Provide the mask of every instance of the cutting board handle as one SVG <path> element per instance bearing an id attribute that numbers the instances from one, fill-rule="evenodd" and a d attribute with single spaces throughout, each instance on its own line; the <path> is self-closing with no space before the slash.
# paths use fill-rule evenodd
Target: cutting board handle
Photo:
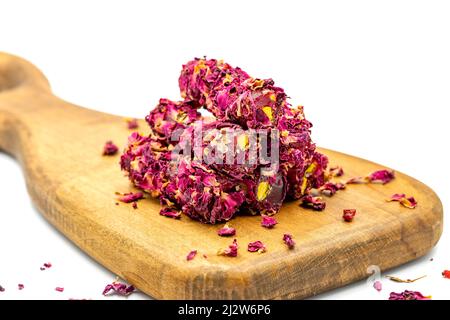
<path id="1" fill-rule="evenodd" d="M 10 54 L 0 52 L 0 95 L 13 92 L 17 90 L 30 89 L 39 90 L 47 92 L 50 92 L 50 86 L 47 79 L 40 70 L 26 60 Z"/>

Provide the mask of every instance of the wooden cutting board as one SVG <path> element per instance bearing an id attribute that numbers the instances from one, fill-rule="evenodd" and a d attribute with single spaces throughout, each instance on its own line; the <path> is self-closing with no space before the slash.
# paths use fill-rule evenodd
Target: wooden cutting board
<path id="1" fill-rule="evenodd" d="M 233 239 L 217 237 L 218 226 L 200 224 L 184 216 L 178 221 L 160 216 L 158 201 L 150 198 L 139 201 L 136 211 L 128 204 L 115 205 L 115 192 L 127 192 L 134 189 L 119 168 L 119 155 L 104 158 L 101 153 L 105 141 L 111 139 L 123 148 L 129 134 L 124 118 L 79 107 L 52 95 L 46 78 L 34 66 L 19 58 L 6 54 L 0 54 L 0 149 L 12 154 L 23 166 L 29 193 L 40 212 L 59 230 L 85 252 L 107 268 L 154 298 L 163 299 L 268 299 L 303 298 L 368 277 L 367 268 L 374 264 L 385 270 L 422 256 L 436 244 L 441 234 L 443 225 L 443 210 L 440 200 L 432 190 L 420 182 L 397 171 L 395 180 L 386 185 L 351 185 L 327 200 L 327 209 L 321 213 L 300 208 L 297 201 L 286 203 L 277 217 L 279 224 L 271 230 L 260 227 L 260 217 L 240 216 L 230 222 L 237 230 L 237 237 L 240 248 L 238 258 L 216 256 L 217 250 L 228 246 Z M 364 175 L 384 167 L 368 161 L 330 150 L 319 150 L 329 156 L 331 164 L 343 166 L 346 174 L 342 179 Z M 407 209 L 395 202 L 389 203 L 384 200 L 394 193 L 404 193 L 415 196 L 419 204 L 416 209 Z M 247 243 L 261 239 L 269 249 L 263 254 L 246 252 Z M 343 208 L 356 208 L 358 213 L 352 224 L 342 221 Z M 292 233 L 297 244 L 295 250 L 288 250 L 282 240 L 283 233 Z M 193 261 L 186 261 L 186 255 L 195 248 L 199 253 Z M 144 133 L 147 126 L 141 121 L 140 128 Z"/>

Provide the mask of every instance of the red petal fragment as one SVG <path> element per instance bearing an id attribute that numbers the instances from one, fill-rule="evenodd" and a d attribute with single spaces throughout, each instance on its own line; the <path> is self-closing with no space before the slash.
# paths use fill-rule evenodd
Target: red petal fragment
<path id="1" fill-rule="evenodd" d="M 351 178 L 344 183 L 348 184 L 363 184 L 368 183 L 368 179 L 361 177 L 355 177 Z"/>
<path id="2" fill-rule="evenodd" d="M 23 290 L 24 289 L 24 285 L 22 284 L 18 284 L 18 290 Z"/>
<path id="3" fill-rule="evenodd" d="M 256 241 L 254 242 L 250 242 L 248 245 L 248 251 L 251 252 L 255 252 L 262 253 L 266 251 L 266 248 L 264 244 L 260 241 Z"/>
<path id="4" fill-rule="evenodd" d="M 301 200 L 300 206 L 305 207 L 303 208 L 308 208 L 312 209 L 316 211 L 321 211 L 325 209 L 326 205 L 326 203 L 321 199 L 323 198 L 309 195 L 305 195 Z"/>
<path id="5" fill-rule="evenodd" d="M 128 129 L 137 129 L 139 127 L 137 119 L 126 119 Z"/>
<path id="6" fill-rule="evenodd" d="M 137 203 L 138 202 L 133 202 L 132 205 L 133 209 L 137 209 L 138 208 Z"/>
<path id="7" fill-rule="evenodd" d="M 390 199 L 386 200 L 389 202 L 390 201 L 397 201 L 402 205 L 413 210 L 417 205 L 418 204 L 414 197 L 408 197 L 404 194 L 393 194 Z"/>
<path id="8" fill-rule="evenodd" d="M 221 236 L 235 236 L 236 234 L 236 229 L 228 226 L 228 224 L 227 223 L 224 227 L 218 230 L 218 235 Z"/>
<path id="9" fill-rule="evenodd" d="M 277 224 L 277 220 L 276 222 L 275 218 L 268 216 L 263 216 L 262 219 L 261 224 L 263 227 L 271 229 L 272 228 Z"/>
<path id="10" fill-rule="evenodd" d="M 48 269 L 49 268 L 53 267 L 51 266 L 53 265 L 49 262 L 45 263 L 44 262 L 43 266 Z"/>
<path id="11" fill-rule="evenodd" d="M 450 279 L 450 270 L 445 270 L 442 272 L 442 276 L 445 278 Z"/>
<path id="12" fill-rule="evenodd" d="M 125 203 L 129 203 L 137 201 L 143 198 L 143 194 L 142 192 L 138 192 L 134 193 L 135 192 L 131 192 L 120 195 L 118 198 L 118 200 Z"/>
<path id="13" fill-rule="evenodd" d="M 382 289 L 382 282 L 377 280 L 378 281 L 375 281 L 373 285 L 374 289 L 378 291 L 379 293 Z"/>
<path id="14" fill-rule="evenodd" d="M 395 178 L 395 174 L 394 171 L 390 170 L 382 169 L 383 170 L 378 170 L 370 174 L 367 178 L 371 183 L 380 183 L 385 184 L 389 182 Z"/>
<path id="15" fill-rule="evenodd" d="M 417 291 L 412 291 L 406 290 L 400 293 L 391 292 L 390 295 L 389 300 L 430 300 L 432 299 L 428 296 L 423 296 L 423 294 Z"/>
<path id="16" fill-rule="evenodd" d="M 323 186 L 319 188 L 319 191 L 324 194 L 331 197 L 332 196 L 339 190 L 341 190 L 345 189 L 345 184 L 341 183 L 328 182 L 323 185 Z"/>
<path id="17" fill-rule="evenodd" d="M 116 154 L 118 150 L 118 147 L 111 141 L 107 141 L 104 146 L 103 151 L 103 155 L 107 155 L 108 156 Z"/>
<path id="18" fill-rule="evenodd" d="M 287 245 L 289 249 L 293 249 L 295 246 L 295 242 L 292 237 L 292 235 L 288 234 L 284 234 L 283 236 L 283 240 L 286 245 Z"/>
<path id="19" fill-rule="evenodd" d="M 109 294 L 111 292 L 120 295 L 124 296 L 128 296 L 129 295 L 135 291 L 135 287 L 132 285 L 126 285 L 126 284 L 115 281 L 113 283 L 106 285 L 105 289 L 104 289 L 102 294 L 105 296 Z"/>
<path id="20" fill-rule="evenodd" d="M 176 219 L 180 219 L 181 215 L 181 213 L 180 211 L 173 208 L 167 207 L 160 210 L 160 215 L 167 217 Z"/>
<path id="21" fill-rule="evenodd" d="M 356 209 L 344 209 L 343 212 L 343 219 L 347 222 L 351 222 L 356 214 Z"/>
<path id="22" fill-rule="evenodd" d="M 62 287 L 56 287 L 55 290 L 59 292 L 63 292 L 64 290 L 64 288 Z"/>
<path id="23" fill-rule="evenodd" d="M 329 172 L 330 176 L 335 177 L 341 177 L 344 173 L 344 171 L 342 167 L 340 166 L 330 167 Z"/>
<path id="24" fill-rule="evenodd" d="M 230 257 L 236 257 L 238 252 L 238 246 L 237 241 L 238 240 L 234 239 L 232 244 L 226 249 L 222 249 L 218 251 L 217 255 L 222 255 Z"/>
<path id="25" fill-rule="evenodd" d="M 0 285 L 0 292 L 4 292 L 5 290 L 5 288 Z"/>
<path id="26" fill-rule="evenodd" d="M 197 250 L 193 250 L 191 251 L 190 251 L 186 258 L 187 261 L 189 261 L 193 259 L 194 259 L 197 254 Z"/>

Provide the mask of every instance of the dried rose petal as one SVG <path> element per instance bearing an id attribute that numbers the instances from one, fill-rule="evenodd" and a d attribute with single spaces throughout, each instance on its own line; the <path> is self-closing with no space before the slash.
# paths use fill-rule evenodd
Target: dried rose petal
<path id="1" fill-rule="evenodd" d="M 413 210 L 417 205 L 418 204 L 414 197 L 408 197 L 404 194 L 393 194 L 390 199 L 387 199 L 388 203 L 390 201 L 397 201 L 402 205 Z"/>
<path id="2" fill-rule="evenodd" d="M 186 258 L 187 261 L 189 261 L 193 259 L 194 259 L 197 254 L 197 250 L 193 250 L 191 251 L 190 251 Z"/>
<path id="3" fill-rule="evenodd" d="M 24 289 L 24 285 L 22 284 L 18 284 L 18 290 L 23 290 Z"/>
<path id="4" fill-rule="evenodd" d="M 124 296 L 128 296 L 129 295 L 135 291 L 135 287 L 132 285 L 126 285 L 126 284 L 115 281 L 113 283 L 106 285 L 105 289 L 104 289 L 102 294 L 105 296 L 112 292 L 116 294 Z"/>
<path id="5" fill-rule="evenodd" d="M 283 240 L 286 245 L 287 245 L 289 249 L 293 249 L 295 246 L 295 242 L 292 237 L 292 235 L 288 234 L 284 234 L 283 236 Z"/>
<path id="6" fill-rule="evenodd" d="M 275 218 L 268 216 L 264 216 L 262 217 L 261 226 L 271 229 L 277 224 L 277 220 L 276 222 Z"/>
<path id="7" fill-rule="evenodd" d="M 343 219 L 347 222 L 351 222 L 356 214 L 356 209 L 344 209 L 343 212 Z"/>
<path id="8" fill-rule="evenodd" d="M 43 266 L 48 269 L 49 268 L 53 267 L 51 266 L 53 265 L 49 262 L 45 263 L 44 262 Z"/>
<path id="9" fill-rule="evenodd" d="M 133 209 L 137 209 L 138 208 L 137 203 L 138 202 L 133 202 L 132 205 Z"/>
<path id="10" fill-rule="evenodd" d="M 129 203 L 137 201 L 140 199 L 142 199 L 144 197 L 142 192 L 138 192 L 132 193 L 134 192 L 128 192 L 130 193 L 121 194 L 118 198 L 118 200 L 125 203 Z"/>
<path id="11" fill-rule="evenodd" d="M 445 270 L 442 272 L 442 276 L 445 278 L 450 279 L 450 270 Z"/>
<path id="12" fill-rule="evenodd" d="M 236 257 L 238 253 L 238 246 L 236 238 L 235 240 L 234 238 L 233 242 L 228 248 L 219 250 L 217 254 L 220 255 L 222 255 L 230 257 Z"/>
<path id="13" fill-rule="evenodd" d="M 265 246 L 262 242 L 258 240 L 259 241 L 251 242 L 248 245 L 248 251 L 250 252 L 254 252 L 263 253 L 266 251 L 266 247 Z"/>
<path id="14" fill-rule="evenodd" d="M 309 208 L 312 209 L 316 211 L 321 211 L 325 209 L 326 205 L 326 204 L 322 199 L 321 197 L 315 196 L 307 195 L 303 197 L 302 197 L 300 205 L 301 206 L 305 208 Z"/>
<path id="15" fill-rule="evenodd" d="M 139 127 L 137 119 L 126 119 L 128 129 L 137 129 Z"/>
<path id="16" fill-rule="evenodd" d="M 103 155 L 108 155 L 108 156 L 116 154 L 118 150 L 118 147 L 111 141 L 107 141 L 104 146 L 103 151 Z"/>
<path id="17" fill-rule="evenodd" d="M 218 235 L 221 236 L 234 236 L 236 233 L 236 229 L 231 227 L 227 224 L 224 227 L 218 230 Z"/>
<path id="18" fill-rule="evenodd" d="M 0 292 L 4 292 L 5 290 L 5 288 L 4 287 L 0 285 Z"/>
<path id="19" fill-rule="evenodd" d="M 376 280 L 373 284 L 374 289 L 378 291 L 379 293 L 382 289 L 382 282 L 377 280 L 377 282 Z"/>
<path id="20" fill-rule="evenodd" d="M 341 190 L 345 189 L 345 184 L 341 183 L 326 182 L 323 186 L 322 185 L 319 189 L 320 192 L 326 195 L 331 197 L 332 196 L 339 190 Z"/>
<path id="21" fill-rule="evenodd" d="M 430 300 L 432 299 L 428 296 L 423 296 L 423 294 L 417 291 L 412 291 L 406 290 L 400 293 L 391 292 L 390 295 L 389 300 Z"/>
<path id="22" fill-rule="evenodd" d="M 390 170 L 382 169 L 384 170 L 378 170 L 370 174 L 367 178 L 371 183 L 380 183 L 385 184 L 389 182 L 396 177 L 394 171 Z"/>
<path id="23" fill-rule="evenodd" d="M 55 291 L 62 292 L 64 291 L 64 288 L 62 287 L 57 287 L 56 286 Z"/>
<path id="24" fill-rule="evenodd" d="M 46 268 L 41 266 L 40 269 L 42 271 L 46 270 Z"/>
<path id="25" fill-rule="evenodd" d="M 330 176 L 335 177 L 341 177 L 344 173 L 344 171 L 342 167 L 340 166 L 330 167 L 329 172 Z"/>
<path id="26" fill-rule="evenodd" d="M 363 184 L 368 183 L 368 180 L 366 178 L 362 177 L 354 177 L 349 179 L 344 183 L 347 184 Z"/>
<path id="27" fill-rule="evenodd" d="M 167 217 L 176 219 L 180 219 L 181 217 L 181 213 L 180 211 L 173 208 L 167 207 L 160 209 L 160 215 Z"/>

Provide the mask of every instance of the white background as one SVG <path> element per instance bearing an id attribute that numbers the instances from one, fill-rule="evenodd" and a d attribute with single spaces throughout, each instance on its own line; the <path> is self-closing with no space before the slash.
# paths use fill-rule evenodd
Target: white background
<path id="1" fill-rule="evenodd" d="M 179 99 L 177 80 L 181 64 L 196 56 L 220 58 L 259 77 L 271 77 L 291 95 L 293 104 L 304 104 L 308 119 L 314 123 L 313 136 L 318 145 L 366 158 L 404 172 L 426 183 L 438 193 L 445 207 L 450 204 L 449 170 L 450 47 L 450 1 L 226 1 L 222 2 L 204 1 L 95 1 L 0 1 L 0 50 L 25 57 L 39 67 L 49 79 L 56 94 L 74 103 L 111 113 L 143 118 L 161 97 Z M 6 288 L 0 299 L 40 298 L 44 299 L 101 298 L 102 288 L 115 277 L 79 250 L 44 221 L 33 207 L 26 192 L 21 171 L 16 162 L 4 153 L 0 155 L 0 284 Z M 413 284 L 396 284 L 384 280 L 382 293 L 377 292 L 363 281 L 319 296 L 323 299 L 386 299 L 391 290 L 415 289 L 439 299 L 450 299 L 450 280 L 441 279 L 440 272 L 450 268 L 448 221 L 438 247 L 425 257 L 389 272 L 407 278 L 428 274 L 427 278 Z M 54 266 L 50 270 L 39 271 L 40 264 L 50 260 Z M 56 286 L 66 287 L 62 294 L 53 290 Z M 17 283 L 25 283 L 25 290 L 17 291 Z M 142 293 L 128 299 L 146 298 Z"/>

